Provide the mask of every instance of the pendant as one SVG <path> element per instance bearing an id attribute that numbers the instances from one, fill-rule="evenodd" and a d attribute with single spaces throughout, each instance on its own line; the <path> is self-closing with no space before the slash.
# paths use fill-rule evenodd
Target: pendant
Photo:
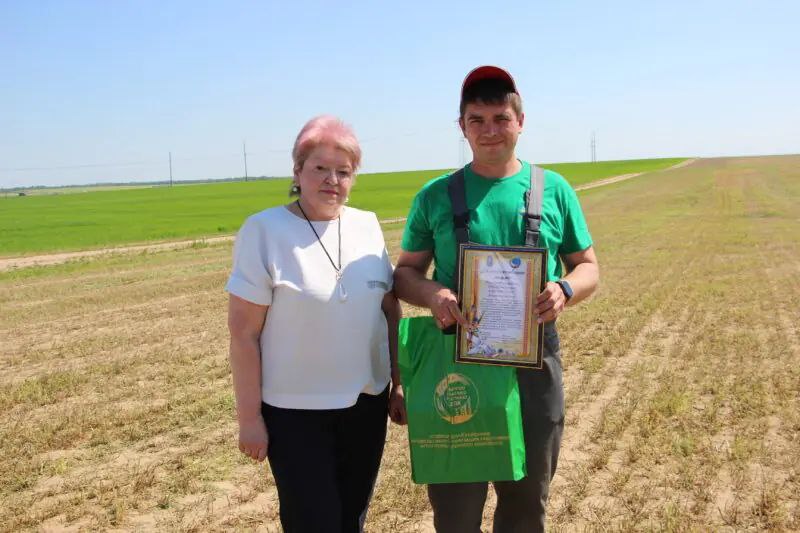
<path id="1" fill-rule="evenodd" d="M 342 280 L 343 275 L 341 271 L 337 269 L 336 274 L 336 283 L 340 302 L 345 302 L 347 299 L 347 294 L 346 290 L 343 285 Z"/>

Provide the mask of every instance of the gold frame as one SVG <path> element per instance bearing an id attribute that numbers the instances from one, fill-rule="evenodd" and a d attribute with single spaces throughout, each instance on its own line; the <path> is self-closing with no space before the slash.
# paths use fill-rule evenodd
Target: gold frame
<path id="1" fill-rule="evenodd" d="M 471 322 L 475 322 L 477 326 L 484 317 L 482 312 L 478 318 L 478 308 L 480 285 L 477 268 L 479 261 L 483 258 L 491 265 L 492 260 L 508 260 L 512 268 L 517 268 L 514 264 L 528 263 L 525 283 L 526 287 L 525 316 L 522 317 L 523 334 L 520 352 L 505 352 L 513 355 L 506 356 L 502 347 L 497 352 L 482 354 L 468 354 L 472 339 L 471 331 L 459 325 L 456 329 L 456 347 L 455 362 L 464 363 L 509 366 L 521 368 L 541 369 L 543 365 L 543 324 L 538 324 L 534 311 L 537 296 L 543 291 L 546 283 L 547 261 L 547 250 L 543 248 L 490 246 L 471 244 L 460 244 L 459 251 L 461 268 L 458 274 L 458 291 L 462 313 Z"/>

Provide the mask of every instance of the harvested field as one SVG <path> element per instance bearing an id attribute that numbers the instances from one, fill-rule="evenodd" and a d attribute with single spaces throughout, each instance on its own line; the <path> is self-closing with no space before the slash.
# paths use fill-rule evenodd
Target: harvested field
<path id="1" fill-rule="evenodd" d="M 566 313 L 559 322 L 564 354 L 567 418 L 562 454 L 549 507 L 553 531 L 611 530 L 726 531 L 800 530 L 800 233 L 800 156 L 700 160 L 687 167 L 658 172 L 581 193 L 601 264 L 602 285 L 594 299 Z M 100 256 L 48 267 L 35 267 L 0 273 L 0 500 L 0 530 L 98 529 L 207 531 L 239 529 L 277 531 L 277 495 L 267 468 L 242 458 L 236 448 L 232 393 L 227 359 L 226 296 L 222 290 L 230 264 L 230 242 L 135 254 Z M 431 531 L 430 512 L 424 488 L 411 484 L 405 430 L 392 425 L 368 523 L 369 531 Z M 401 229 L 388 227 L 386 235 L 392 254 L 397 254 Z M 484 528 L 491 526 L 491 497 Z"/>

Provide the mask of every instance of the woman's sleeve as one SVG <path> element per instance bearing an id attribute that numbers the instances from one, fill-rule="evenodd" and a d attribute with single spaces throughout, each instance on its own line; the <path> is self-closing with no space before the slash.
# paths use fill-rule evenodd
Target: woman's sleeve
<path id="1" fill-rule="evenodd" d="M 231 274 L 225 288 L 229 293 L 256 304 L 268 306 L 272 304 L 273 279 L 268 270 L 267 239 L 264 228 L 255 217 L 250 217 L 243 224 L 236 238 L 233 254 L 233 265 Z"/>
<path id="2" fill-rule="evenodd" d="M 374 215 L 374 219 L 377 235 L 377 240 L 378 238 L 382 248 L 382 261 L 385 272 L 385 278 L 384 280 L 387 285 L 386 293 L 393 289 L 393 278 L 394 268 L 387 250 L 381 226 L 379 220 L 377 219 L 377 215 Z"/>

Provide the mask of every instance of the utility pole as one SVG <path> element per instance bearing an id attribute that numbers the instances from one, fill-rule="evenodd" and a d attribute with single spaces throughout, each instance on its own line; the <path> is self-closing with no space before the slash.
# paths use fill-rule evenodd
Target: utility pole
<path id="1" fill-rule="evenodd" d="M 169 154 L 169 161 L 170 181 L 170 187 L 174 186 L 173 185 L 172 163 L 171 153 L 170 151 Z"/>
<path id="2" fill-rule="evenodd" d="M 246 144 L 244 140 L 243 143 L 243 148 L 244 168 L 245 173 L 244 175 L 245 179 L 245 183 L 248 179 L 247 161 Z"/>
<path id="3" fill-rule="evenodd" d="M 592 131 L 590 146 L 591 152 L 591 162 L 594 163 L 597 161 L 596 156 L 596 138 L 595 131 Z"/>

